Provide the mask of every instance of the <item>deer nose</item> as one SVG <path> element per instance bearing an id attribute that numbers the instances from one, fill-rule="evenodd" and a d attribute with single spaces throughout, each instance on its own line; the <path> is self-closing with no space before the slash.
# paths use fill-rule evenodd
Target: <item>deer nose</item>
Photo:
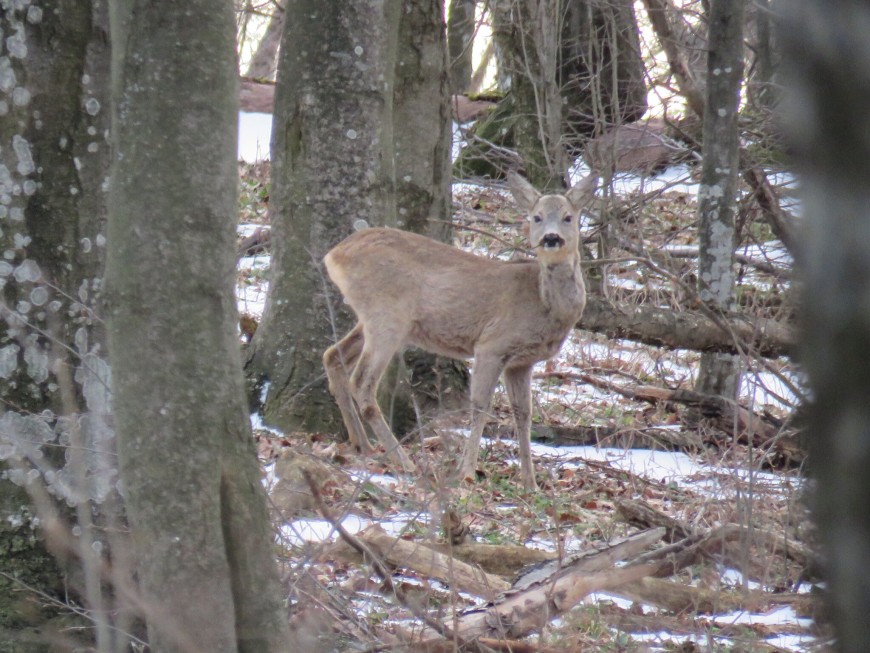
<path id="1" fill-rule="evenodd" d="M 543 247 L 548 248 L 553 248 L 560 247 L 565 244 L 565 240 L 557 234 L 553 233 L 548 233 L 543 236 L 540 242 Z"/>

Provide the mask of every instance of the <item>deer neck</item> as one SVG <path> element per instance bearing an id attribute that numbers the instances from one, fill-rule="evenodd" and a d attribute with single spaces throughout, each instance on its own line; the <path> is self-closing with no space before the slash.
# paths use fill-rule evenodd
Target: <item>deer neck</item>
<path id="1" fill-rule="evenodd" d="M 539 291 L 542 304 L 556 320 L 576 321 L 582 311 L 585 304 L 585 286 L 583 280 L 578 258 L 573 257 L 567 261 L 548 264 L 542 262 L 540 266 L 539 281 Z"/>

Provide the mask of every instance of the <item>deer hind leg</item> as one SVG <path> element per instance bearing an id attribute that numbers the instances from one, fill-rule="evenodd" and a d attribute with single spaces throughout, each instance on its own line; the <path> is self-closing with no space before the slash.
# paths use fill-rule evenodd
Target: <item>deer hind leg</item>
<path id="1" fill-rule="evenodd" d="M 350 377 L 357 364 L 364 345 L 364 338 L 362 324 L 357 324 L 349 333 L 337 343 L 326 350 L 323 356 L 323 362 L 329 384 L 330 391 L 334 397 L 339 408 L 352 445 L 363 454 L 371 453 L 373 449 L 368 439 L 362 422 L 353 400 L 350 388 Z"/>
<path id="2" fill-rule="evenodd" d="M 480 445 L 483 431 L 488 419 L 492 400 L 492 396 L 503 367 L 499 356 L 489 356 L 476 353 L 474 361 L 471 382 L 471 433 L 466 443 L 462 462 L 458 472 L 459 480 L 474 480 L 479 457 Z"/>
<path id="3" fill-rule="evenodd" d="M 383 330 L 375 333 L 365 331 L 365 343 L 356 366 L 350 378 L 350 388 L 363 419 L 378 438 L 389 456 L 407 472 L 411 473 L 416 471 L 416 466 L 394 436 L 382 413 L 377 401 L 377 390 L 384 373 L 393 356 L 402 344 L 401 338 L 397 338 L 395 333 L 387 330 Z"/>
<path id="4" fill-rule="evenodd" d="M 526 489 L 531 490 L 537 489 L 531 456 L 530 443 L 531 412 L 532 408 L 530 383 L 532 367 L 525 367 L 507 368 L 504 373 L 505 386 L 511 404 L 518 443 L 521 468 L 521 478 Z"/>

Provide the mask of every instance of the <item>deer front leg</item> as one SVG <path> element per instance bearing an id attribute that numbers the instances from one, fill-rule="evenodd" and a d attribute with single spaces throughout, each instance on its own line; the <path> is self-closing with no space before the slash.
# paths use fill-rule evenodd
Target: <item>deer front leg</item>
<path id="1" fill-rule="evenodd" d="M 531 412 L 532 408 L 530 383 L 532 367 L 506 368 L 504 375 L 505 385 L 512 409 L 515 425 L 516 435 L 518 443 L 522 483 L 527 490 L 536 490 L 537 488 L 531 456 L 530 445 Z"/>
<path id="2" fill-rule="evenodd" d="M 489 416 L 493 393 L 502 369 L 500 358 L 495 356 L 488 356 L 477 353 L 474 360 L 471 382 L 471 433 L 466 443 L 462 462 L 458 472 L 458 480 L 475 480 L 478 463 L 481 437 Z"/>

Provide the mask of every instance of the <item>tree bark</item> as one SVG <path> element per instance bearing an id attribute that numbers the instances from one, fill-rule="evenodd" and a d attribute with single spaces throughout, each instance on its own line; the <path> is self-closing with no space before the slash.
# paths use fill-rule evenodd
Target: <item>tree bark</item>
<path id="1" fill-rule="evenodd" d="M 831 617 L 837 634 L 834 650 L 850 653 L 870 650 L 870 626 L 866 606 L 870 604 L 870 479 L 870 375 L 867 363 L 870 350 L 870 145 L 867 139 L 867 107 L 870 102 L 870 64 L 866 27 L 870 19 L 870 6 L 858 0 L 801 0 L 785 7 L 788 19 L 779 32 L 785 42 L 784 62 L 789 63 L 788 125 L 796 160 L 803 172 L 805 230 L 802 235 L 803 289 L 803 341 L 801 351 L 814 397 L 810 410 L 809 435 L 811 466 L 819 483 L 814 502 L 818 531 L 825 547 Z"/>
<path id="2" fill-rule="evenodd" d="M 0 397 L 5 408 L 0 419 L 0 578 L 0 652 L 45 650 L 62 627 L 48 621 L 65 613 L 44 599 L 81 601 L 94 613 L 96 638 L 88 642 L 64 633 L 69 646 L 110 645 L 98 577 L 92 573 L 101 559 L 88 545 L 84 569 L 73 558 L 86 543 L 108 544 L 113 538 L 105 530 L 106 501 L 116 482 L 112 452 L 104 329 L 100 318 L 106 215 L 104 185 L 108 168 L 108 8 L 103 0 L 75 2 L 8 3 L 0 11 L 0 30 L 5 35 L 0 90 L 0 218 L 4 222 L 0 240 L 4 254 L 0 267 Z M 52 532 L 65 534 L 67 518 L 73 519 L 76 510 L 84 517 L 78 541 L 51 539 L 45 526 L 58 511 L 65 524 Z M 47 550 L 64 555 L 57 563 Z M 46 490 L 61 501 L 54 505 Z M 42 503 L 32 501 L 32 495 L 41 495 Z"/>
<path id="3" fill-rule="evenodd" d="M 650 306 L 630 304 L 618 304 L 590 295 L 578 327 L 614 338 L 624 338 L 656 346 L 700 351 L 737 353 L 749 350 L 753 355 L 773 358 L 794 354 L 797 337 L 793 327 L 771 319 L 758 319 L 753 321 L 737 318 L 724 319 L 721 325 L 701 313 L 693 312 L 681 312 Z"/>
<path id="4" fill-rule="evenodd" d="M 316 0 L 292 0 L 286 5 L 287 19 L 281 49 L 273 124 L 271 213 L 274 243 L 271 267 L 271 283 L 262 321 L 252 343 L 246 367 L 249 378 L 257 385 L 268 383 L 263 410 L 264 421 L 283 430 L 342 431 L 341 417 L 327 387 L 321 359 L 323 351 L 350 328 L 350 320 L 338 294 L 329 285 L 320 261 L 329 249 L 352 232 L 355 222 L 363 220 L 370 225 L 395 225 L 392 95 L 400 3 L 396 0 L 372 0 L 350 3 L 323 3 Z"/>
<path id="5" fill-rule="evenodd" d="M 777 106 L 781 95 L 778 90 L 778 71 L 780 67 L 780 55 L 774 28 L 773 11 L 769 0 L 755 0 L 751 5 L 751 24 L 754 28 L 751 36 L 752 48 L 754 58 L 748 91 L 750 97 L 756 107 L 772 110 Z"/>
<path id="6" fill-rule="evenodd" d="M 447 37 L 449 64 L 450 87 L 453 94 L 462 94 L 468 92 L 471 85 L 473 70 L 473 52 L 472 43 L 476 28 L 475 18 L 476 0 L 450 0 L 447 21 Z"/>
<path id="7" fill-rule="evenodd" d="M 273 14 L 262 37 L 245 73 L 245 77 L 261 80 L 273 80 L 276 74 L 277 62 L 279 47 L 284 28 L 286 13 L 282 8 L 276 6 L 273 10 Z"/>
<path id="8" fill-rule="evenodd" d="M 690 49 L 681 34 L 673 27 L 673 19 L 677 11 L 670 0 L 643 0 L 645 5 L 650 23 L 653 28 L 664 51 L 678 88 L 690 109 L 699 117 L 703 117 L 705 104 L 703 80 L 699 80 L 688 54 Z"/>
<path id="9" fill-rule="evenodd" d="M 540 189 L 563 189 L 571 154 L 580 150 L 583 142 L 600 124 L 637 120 L 646 110 L 646 91 L 636 23 L 632 3 L 628 0 L 591 0 L 569 3 L 558 0 L 538 0 L 528 3 L 511 0 L 491 0 L 493 29 L 502 75 L 510 79 L 510 93 L 501 105 L 510 118 L 501 118 L 496 137 L 487 139 L 499 145 L 515 146 L 523 162 L 530 181 Z M 503 166 L 495 158 L 486 172 L 494 176 L 503 172 Z M 459 169 L 474 170 L 462 162 Z M 473 149 L 465 155 L 480 156 Z"/>
<path id="10" fill-rule="evenodd" d="M 147 621 L 150 648 L 155 651 L 289 651 L 288 630 L 271 549 L 271 532 L 244 399 L 234 294 L 235 254 L 237 82 L 233 3 L 194 0 L 184 3 L 136 0 L 113 3 L 113 62 L 116 156 L 112 176 L 106 271 L 112 383 L 124 493 L 135 544 L 142 605 Z"/>
<path id="11" fill-rule="evenodd" d="M 396 58 L 393 104 L 395 173 L 395 197 L 398 227 L 412 231 L 446 242 L 450 240 L 452 233 L 450 222 L 451 206 L 451 114 L 443 4 L 442 0 L 403 0 Z"/>
<path id="12" fill-rule="evenodd" d="M 493 0 L 491 4 L 493 11 L 494 37 L 500 48 L 510 79 L 514 118 L 513 126 L 517 150 L 523 162 L 528 180 L 539 189 L 558 189 L 563 187 L 568 165 L 567 153 L 562 140 L 562 104 L 558 76 L 558 49 L 560 33 L 561 0 L 535 0 L 531 2 L 516 2 L 512 0 Z"/>
<path id="13" fill-rule="evenodd" d="M 739 168 L 739 136 L 738 123 L 740 94 L 743 70 L 743 38 L 744 0 L 712 0 L 708 20 L 709 34 L 708 65 L 702 151 L 702 166 L 698 202 L 700 246 L 698 288 L 700 299 L 715 311 L 728 312 L 733 308 L 735 279 L 733 266 L 734 238 L 734 219 Z M 721 395 L 728 399 L 736 399 L 740 378 L 739 361 L 736 357 L 708 353 L 702 355 L 696 388 L 700 393 Z"/>
<path id="14" fill-rule="evenodd" d="M 396 173 L 395 190 L 397 226 L 448 243 L 452 242 L 451 213 L 452 200 L 451 147 L 451 115 L 446 36 L 442 0 L 403 0 L 398 39 L 393 100 L 394 144 Z M 404 369 L 391 368 L 383 387 L 391 393 L 381 401 L 397 433 L 405 433 L 416 425 L 417 409 L 425 413 L 431 409 L 456 408 L 464 398 L 468 383 L 468 368 L 462 363 L 417 350 L 404 352 Z M 474 5 L 471 1 L 470 15 L 473 23 Z M 410 391 L 416 400 L 415 408 Z M 403 382 L 409 378 L 410 386 Z"/>

